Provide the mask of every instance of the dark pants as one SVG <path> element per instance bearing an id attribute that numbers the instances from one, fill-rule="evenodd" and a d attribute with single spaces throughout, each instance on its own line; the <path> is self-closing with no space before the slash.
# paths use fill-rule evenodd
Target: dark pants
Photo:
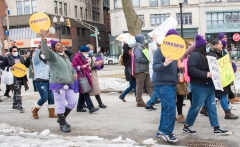
<path id="1" fill-rule="evenodd" d="M 178 115 L 181 115 L 182 113 L 182 109 L 183 105 L 184 97 L 183 95 L 177 95 L 177 100 L 176 105 L 177 103 L 177 109 Z"/>
<path id="2" fill-rule="evenodd" d="M 22 81 L 17 79 L 15 79 L 13 87 L 13 106 L 23 107 L 22 106 L 22 100 L 21 91 Z"/>
<path id="3" fill-rule="evenodd" d="M 89 93 L 81 94 L 80 92 L 78 100 L 77 109 L 83 109 L 84 105 L 84 101 L 85 103 L 86 101 L 87 107 L 89 110 L 93 108 L 94 108 L 93 104 L 89 95 Z"/>
<path id="4" fill-rule="evenodd" d="M 38 90 L 36 85 L 36 81 L 35 80 L 31 81 L 33 82 L 34 91 L 37 91 Z"/>
<path id="5" fill-rule="evenodd" d="M 11 90 L 9 85 L 6 85 L 6 90 L 4 96 L 9 96 L 9 93 Z"/>

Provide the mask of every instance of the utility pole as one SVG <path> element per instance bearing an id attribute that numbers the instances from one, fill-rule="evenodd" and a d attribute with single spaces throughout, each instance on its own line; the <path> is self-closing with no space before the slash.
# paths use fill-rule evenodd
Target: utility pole
<path id="1" fill-rule="evenodd" d="M 6 9 L 6 15 L 7 29 L 8 33 L 10 31 L 9 26 L 9 19 L 10 9 L 9 11 L 7 6 Z M 10 47 L 10 32 L 8 36 L 7 34 L 8 46 L 8 50 Z"/>

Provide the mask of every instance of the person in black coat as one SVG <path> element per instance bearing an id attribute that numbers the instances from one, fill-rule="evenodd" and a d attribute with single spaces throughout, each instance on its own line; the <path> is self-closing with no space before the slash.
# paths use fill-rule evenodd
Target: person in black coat
<path id="1" fill-rule="evenodd" d="M 20 78 L 14 77 L 14 83 L 11 85 L 10 86 L 13 91 L 13 104 L 12 109 L 21 112 L 21 113 L 24 112 L 24 108 L 22 106 L 21 86 L 23 85 L 25 86 L 25 90 L 28 90 L 29 88 L 27 82 L 28 80 L 26 74 L 24 77 Z M 30 65 L 30 60 L 28 57 L 26 60 L 21 56 L 17 53 L 19 52 L 17 47 L 16 46 L 12 46 L 9 50 L 10 54 L 7 55 L 4 59 L 1 65 L 1 68 L 4 69 L 7 67 L 7 70 L 14 70 L 14 64 L 18 63 L 22 63 L 23 64 L 28 68 Z"/>
<path id="2" fill-rule="evenodd" d="M 71 62 L 73 58 L 73 54 L 74 54 L 72 50 L 67 48 L 66 49 L 66 45 L 63 45 L 65 54 L 67 55 L 70 61 Z"/>
<path id="3" fill-rule="evenodd" d="M 215 90 L 215 95 L 220 98 L 220 103 L 225 113 L 225 119 L 236 119 L 239 117 L 231 113 L 231 111 L 228 106 L 228 94 L 230 91 L 231 90 L 231 86 L 229 85 L 225 87 L 224 86 L 223 91 L 219 90 Z M 223 49 L 224 49 L 226 45 L 226 41 L 222 40 L 214 40 L 212 43 L 211 47 L 210 45 L 210 50 L 208 54 L 211 56 L 216 57 L 218 59 L 222 58 L 223 56 Z M 203 113 L 203 111 L 207 111 L 206 107 L 204 105 L 199 113 Z"/>
<path id="4" fill-rule="evenodd" d="M 123 59 L 123 63 L 125 67 L 124 73 L 125 73 L 126 80 L 129 81 L 129 87 L 125 89 L 125 90 L 119 97 L 122 101 L 126 102 L 126 100 L 124 99 L 127 94 L 133 89 L 134 89 L 134 93 L 136 97 L 136 80 L 132 75 L 131 70 L 132 72 L 132 59 L 131 61 L 132 49 L 127 45 L 129 44 L 124 43 L 123 49 L 123 53 L 122 57 Z"/>

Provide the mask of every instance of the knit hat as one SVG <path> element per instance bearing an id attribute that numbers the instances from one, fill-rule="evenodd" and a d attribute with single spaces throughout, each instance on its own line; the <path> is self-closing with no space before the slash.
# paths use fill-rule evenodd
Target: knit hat
<path id="1" fill-rule="evenodd" d="M 227 36 L 223 33 L 219 33 L 218 38 L 220 40 L 221 40 L 225 37 L 223 36 Z"/>
<path id="2" fill-rule="evenodd" d="M 197 34 L 195 40 L 195 44 L 196 48 L 201 46 L 207 44 L 206 40 L 201 36 L 202 35 Z"/>
<path id="3" fill-rule="evenodd" d="M 51 45 L 51 49 L 55 48 L 55 45 L 59 42 L 61 41 L 50 40 Z"/>
<path id="4" fill-rule="evenodd" d="M 226 46 L 227 42 L 225 40 L 221 40 L 223 46 L 223 50 Z"/>
<path id="5" fill-rule="evenodd" d="M 177 31 L 174 29 L 170 29 L 165 36 L 166 37 L 170 35 L 178 35 Z"/>
<path id="6" fill-rule="evenodd" d="M 80 52 L 87 52 L 91 49 L 89 47 L 85 46 L 81 46 L 79 49 Z"/>

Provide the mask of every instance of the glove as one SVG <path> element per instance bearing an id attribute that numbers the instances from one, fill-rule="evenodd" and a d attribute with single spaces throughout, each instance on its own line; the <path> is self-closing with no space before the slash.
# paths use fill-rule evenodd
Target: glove
<path id="1" fill-rule="evenodd" d="M 98 66 L 93 66 L 92 65 L 91 70 L 97 69 Z"/>

